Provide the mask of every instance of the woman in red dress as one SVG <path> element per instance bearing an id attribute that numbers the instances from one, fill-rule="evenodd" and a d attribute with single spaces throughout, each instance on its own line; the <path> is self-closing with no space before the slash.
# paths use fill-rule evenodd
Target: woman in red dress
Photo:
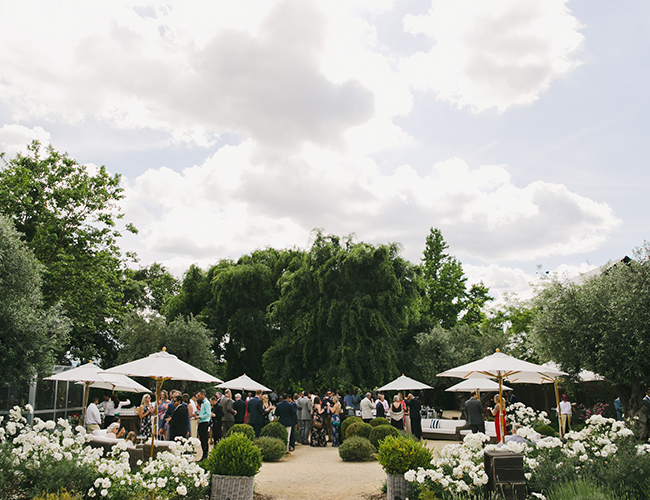
<path id="1" fill-rule="evenodd" d="M 498 394 L 494 396 L 495 408 L 489 408 L 492 414 L 495 418 L 495 429 L 497 440 L 497 442 L 501 442 L 501 437 L 505 435 L 505 414 L 502 410 L 503 406 L 501 402 Z"/>

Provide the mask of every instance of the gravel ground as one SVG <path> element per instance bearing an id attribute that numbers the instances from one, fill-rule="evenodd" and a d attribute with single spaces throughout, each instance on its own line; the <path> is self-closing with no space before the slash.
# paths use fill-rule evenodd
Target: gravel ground
<path id="1" fill-rule="evenodd" d="M 297 444 L 295 452 L 289 454 L 279 462 L 265 462 L 255 480 L 256 500 L 310 500 L 324 498 L 334 498 L 350 500 L 366 500 L 380 498 L 379 494 L 386 475 L 377 461 L 361 462 L 343 462 L 338 455 L 338 449 L 329 446 L 325 448 L 314 448 Z M 439 441 L 427 440 L 427 447 L 438 450 L 451 441 Z"/>

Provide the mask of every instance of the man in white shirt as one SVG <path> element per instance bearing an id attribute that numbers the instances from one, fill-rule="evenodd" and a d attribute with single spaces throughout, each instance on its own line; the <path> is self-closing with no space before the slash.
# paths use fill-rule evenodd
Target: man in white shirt
<path id="1" fill-rule="evenodd" d="M 366 423 L 368 423 L 372 420 L 373 416 L 372 412 L 374 408 L 374 405 L 371 399 L 371 394 L 369 391 L 361 402 L 360 404 L 361 416 L 362 420 Z"/>
<path id="2" fill-rule="evenodd" d="M 97 406 L 98 398 L 94 397 L 91 401 L 86 410 L 85 419 L 86 428 L 87 432 L 92 432 L 100 429 L 101 421 L 101 417 Z"/>
<path id="3" fill-rule="evenodd" d="M 563 394 L 560 404 L 560 422 L 562 429 L 562 434 L 570 430 L 572 411 L 572 407 L 571 403 L 567 400 L 567 396 Z"/>

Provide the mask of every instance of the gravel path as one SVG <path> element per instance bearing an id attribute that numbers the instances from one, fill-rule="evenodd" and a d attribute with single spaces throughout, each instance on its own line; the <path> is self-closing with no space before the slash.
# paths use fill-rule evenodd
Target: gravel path
<path id="1" fill-rule="evenodd" d="M 265 462 L 255 480 L 257 493 L 278 500 L 310 500 L 322 498 L 333 498 L 351 500 L 366 500 L 371 496 L 379 494 L 386 475 L 377 461 L 361 462 L 344 462 L 340 459 L 337 448 L 333 448 L 328 444 L 327 448 L 315 448 L 298 444 L 295 451 L 288 455 L 279 462 Z M 438 451 L 450 441 L 430 441 L 426 444 L 431 448 Z"/>

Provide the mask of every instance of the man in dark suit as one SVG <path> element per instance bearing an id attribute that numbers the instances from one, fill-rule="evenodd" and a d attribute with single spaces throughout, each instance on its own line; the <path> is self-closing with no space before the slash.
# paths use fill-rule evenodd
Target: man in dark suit
<path id="1" fill-rule="evenodd" d="M 294 451 L 294 448 L 290 446 L 290 438 L 292 430 L 293 422 L 296 411 L 294 407 L 290 402 L 290 397 L 286 394 L 282 394 L 282 401 L 276 406 L 275 413 L 279 420 L 279 423 L 286 428 L 288 435 L 287 452 Z"/>
<path id="2" fill-rule="evenodd" d="M 249 401 L 249 424 L 254 428 L 256 437 L 259 437 L 261 429 L 264 425 L 264 414 L 263 403 L 261 399 L 262 390 L 257 390 L 254 398 Z"/>
<path id="3" fill-rule="evenodd" d="M 235 396 L 235 400 L 233 403 L 233 408 L 236 412 L 234 419 L 234 424 L 244 424 L 245 422 L 246 406 L 246 402 L 242 400 L 241 394 L 237 393 Z"/>
<path id="4" fill-rule="evenodd" d="M 484 413 L 484 409 L 479 399 L 476 391 L 471 393 L 471 398 L 465 402 L 467 417 L 467 423 L 472 431 L 472 433 L 479 433 L 477 432 L 485 433 Z"/>
<path id="5" fill-rule="evenodd" d="M 224 415 L 222 421 L 223 438 L 226 437 L 229 430 L 234 423 L 235 411 L 233 407 L 233 402 L 231 398 L 231 391 L 228 389 L 226 389 L 220 401 L 220 403 L 224 411 Z"/>
<path id="6" fill-rule="evenodd" d="M 414 436 L 421 440 L 422 436 L 421 417 L 421 404 L 416 397 L 409 393 L 407 397 L 407 404 L 409 408 L 410 419 L 411 427 L 411 431 Z"/>
<path id="7" fill-rule="evenodd" d="M 184 438 L 189 437 L 188 414 L 187 406 L 183 402 L 182 396 L 176 395 L 173 402 L 174 406 L 174 410 L 169 423 L 169 430 L 170 440 L 174 441 L 176 437 L 182 437 Z"/>

